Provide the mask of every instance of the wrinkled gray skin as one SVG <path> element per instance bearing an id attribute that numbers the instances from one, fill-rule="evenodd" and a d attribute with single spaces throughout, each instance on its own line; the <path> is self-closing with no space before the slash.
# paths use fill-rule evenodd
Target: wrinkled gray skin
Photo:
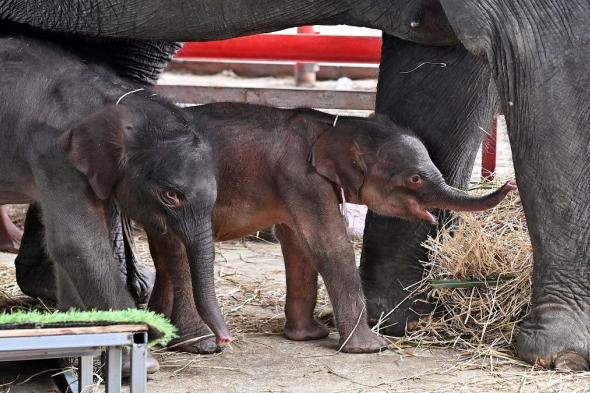
<path id="1" fill-rule="evenodd" d="M 588 208 L 584 203 L 588 190 L 587 171 L 582 163 L 587 161 L 588 88 L 587 84 L 588 28 L 584 23 L 588 18 L 588 3 L 551 0 L 541 4 L 533 0 L 487 0 L 481 1 L 443 0 L 452 23 L 469 49 L 480 57 L 471 56 L 462 48 L 431 48 L 402 42 L 393 37 L 410 38 L 399 31 L 392 31 L 385 22 L 392 21 L 407 29 L 407 19 L 400 18 L 400 9 L 412 9 L 417 3 L 372 2 L 377 8 L 359 2 L 361 13 L 349 11 L 328 15 L 315 9 L 316 1 L 273 3 L 265 8 L 234 2 L 227 8 L 213 6 L 205 22 L 201 8 L 195 14 L 171 5 L 154 13 L 155 2 L 108 2 L 118 17 L 102 18 L 100 7 L 87 7 L 69 12 L 48 0 L 37 0 L 34 5 L 21 0 L 0 3 L 0 16 L 67 33 L 79 32 L 98 37 L 153 39 L 163 30 L 170 40 L 220 38 L 300 24 L 329 23 L 339 15 L 339 21 L 379 28 L 392 35 L 385 38 L 378 94 L 377 110 L 392 117 L 397 123 L 414 129 L 426 143 L 433 160 L 450 183 L 457 186 L 465 185 L 473 162 L 475 149 L 482 137 L 479 127 L 488 129 L 497 98 L 489 83 L 490 67 L 498 84 L 508 122 L 517 175 L 530 228 L 535 257 L 533 313 L 525 323 L 519 346 L 520 356 L 531 361 L 539 357 L 548 366 L 586 367 L 588 352 L 588 303 Z M 367 224 L 362 269 L 370 316 L 378 317 L 382 309 L 390 310 L 406 297 L 401 280 L 413 281 L 422 274 L 418 260 L 425 252 L 418 246 L 428 231 L 427 227 L 404 224 L 394 219 L 385 219 L 370 213 Z M 148 82 L 154 78 L 174 50 L 173 46 L 156 48 L 138 41 L 125 41 L 115 48 L 133 48 L 131 55 L 122 50 L 118 63 L 111 63 L 119 73 Z M 394 333 L 402 333 L 407 319 L 414 319 L 410 301 L 399 307 L 388 323 L 394 323 Z M 423 61 L 446 62 L 448 67 L 425 66 L 409 74 L 399 72 L 411 70 Z M 577 361 L 563 361 L 555 355 L 565 351 L 580 354 Z M 223 11 L 247 16 L 244 20 L 224 19 Z M 337 10 L 342 4 L 352 10 L 356 4 L 334 1 L 331 10 Z M 134 23 L 147 19 L 146 13 L 166 23 Z M 416 40 L 421 43 L 441 44 L 452 40 Z M 93 60 L 110 63 L 99 56 Z M 419 103 L 409 109 L 409 102 Z"/>
<path id="2" fill-rule="evenodd" d="M 443 45 L 456 43 L 457 39 L 448 22 L 437 0 L 364 0 L 360 1 L 344 0 L 310 0 L 295 2 L 287 0 L 175 0 L 163 2 L 159 0 L 83 0 L 75 2 L 64 2 L 60 0 L 41 0 L 33 2 L 25 0 L 0 0 L 0 19 L 47 30 L 47 35 L 58 33 L 56 37 L 62 44 L 67 39 L 67 44 L 91 62 L 107 64 L 117 70 L 121 76 L 148 83 L 153 83 L 180 46 L 176 41 L 224 39 L 241 35 L 273 31 L 298 25 L 315 24 L 346 24 L 377 28 L 401 38 L 424 44 Z M 17 25 L 0 26 L 13 32 L 21 27 Z"/>
<path id="3" fill-rule="evenodd" d="M 477 150 L 491 122 L 497 103 L 497 96 L 485 61 L 472 56 L 462 46 L 448 47 L 432 47 L 413 44 L 384 34 L 376 108 L 377 113 L 386 114 L 396 123 L 414 130 L 425 144 L 433 161 L 440 170 L 449 184 L 464 189 L 468 187 Z M 428 234 L 434 235 L 438 228 L 419 222 L 408 222 L 393 218 L 383 217 L 369 211 L 366 223 L 360 269 L 367 301 L 368 313 L 373 322 L 394 310 L 386 324 L 390 326 L 384 330 L 391 335 L 403 335 L 407 329 L 412 329 L 419 315 L 430 311 L 432 306 L 421 298 L 411 298 L 406 288 L 422 279 L 423 266 L 419 261 L 428 259 L 426 250 L 420 246 L 425 241 Z M 446 63 L 446 68 L 439 65 L 425 65 L 412 72 L 406 73 L 425 61 L 436 63 Z M 438 211 L 437 215 L 439 223 L 444 224 L 449 216 L 448 212 Z"/>
<path id="4" fill-rule="evenodd" d="M 498 88 L 503 110 L 506 116 L 516 173 L 533 247 L 534 261 L 532 311 L 522 325 L 517 342 L 518 355 L 528 361 L 558 368 L 589 370 L 590 346 L 590 168 L 590 26 L 590 3 L 586 1 L 553 0 L 540 2 L 533 0 L 441 0 L 451 21 L 468 50 L 488 61 Z"/>
<path id="5" fill-rule="evenodd" d="M 211 146 L 203 128 L 198 131 L 176 106 L 146 91 L 140 91 L 128 96 L 118 105 L 119 98 L 137 86 L 122 80 L 103 67 L 85 64 L 77 57 L 57 46 L 22 36 L 5 36 L 0 39 L 0 65 L 6 78 L 0 96 L 5 104 L 0 112 L 0 181 L 0 203 L 39 203 L 43 212 L 47 253 L 55 262 L 57 308 L 102 309 L 122 309 L 136 306 L 113 255 L 108 223 L 111 219 L 108 201 L 114 197 L 123 211 L 151 233 L 177 238 L 187 251 L 194 292 L 194 300 L 205 321 L 215 333 L 221 346 L 231 339 L 216 301 L 213 283 L 213 245 L 211 239 L 210 215 L 216 192 Z M 173 163 L 180 156 L 183 166 Z"/>

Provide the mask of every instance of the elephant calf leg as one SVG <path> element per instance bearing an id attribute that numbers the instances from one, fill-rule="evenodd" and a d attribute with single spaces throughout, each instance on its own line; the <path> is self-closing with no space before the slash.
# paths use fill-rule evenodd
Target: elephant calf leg
<path id="1" fill-rule="evenodd" d="M 188 262 L 184 247 L 180 242 L 171 237 L 148 233 L 149 248 L 157 271 L 155 284 L 150 300 L 149 309 L 163 314 L 169 318 L 178 330 L 178 337 L 169 343 L 169 347 L 174 350 L 184 352 L 204 354 L 219 352 L 220 348 L 216 344 L 215 338 L 198 313 L 193 299 L 193 290 Z M 196 341 L 189 341 L 201 337 L 203 338 Z"/>
<path id="2" fill-rule="evenodd" d="M 0 251 L 2 251 L 14 253 L 18 252 L 20 245 L 21 241 L 22 233 L 14 224 L 11 220 L 4 206 L 0 206 Z"/>
<path id="3" fill-rule="evenodd" d="M 287 227 L 283 225 L 276 225 L 276 235 L 280 241 L 286 269 L 287 292 L 285 309 L 286 319 L 284 330 L 284 335 L 291 340 L 299 341 L 319 339 L 326 337 L 329 333 L 329 329 L 314 317 L 314 313 L 317 297 L 317 285 L 318 275 L 317 271 L 304 255 L 293 232 Z"/>
<path id="4" fill-rule="evenodd" d="M 303 256 L 313 263 L 313 267 L 321 274 L 327 289 L 334 311 L 336 326 L 340 336 L 341 351 L 351 353 L 369 353 L 379 351 L 387 347 L 387 343 L 383 338 L 372 332 L 368 325 L 365 302 L 360 280 L 355 261 L 354 252 L 347 235 L 345 225 L 341 217 L 327 212 L 337 213 L 333 206 L 338 202 L 330 199 L 329 193 L 319 200 L 332 205 L 322 207 L 322 203 L 312 206 L 305 212 L 300 211 L 292 216 L 295 221 L 292 239 L 299 242 Z"/>

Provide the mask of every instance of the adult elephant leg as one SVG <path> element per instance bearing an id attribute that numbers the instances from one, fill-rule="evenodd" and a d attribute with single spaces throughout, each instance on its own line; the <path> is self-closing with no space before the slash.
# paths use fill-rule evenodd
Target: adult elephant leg
<path id="1" fill-rule="evenodd" d="M 448 47 L 427 47 L 403 41 L 388 35 L 384 35 L 377 98 L 376 111 L 389 117 L 396 122 L 417 132 L 426 144 L 432 159 L 450 185 L 465 189 L 468 185 L 475 157 L 484 135 L 483 130 L 488 129 L 497 106 L 497 97 L 494 86 L 490 80 L 490 72 L 484 61 L 469 54 L 462 46 Z M 428 312 L 432 307 L 421 297 L 411 296 L 407 287 L 419 281 L 424 273 L 420 260 L 426 260 L 426 251 L 421 245 L 429 234 L 433 235 L 438 228 L 425 224 L 384 217 L 369 211 L 365 228 L 363 249 L 360 266 L 370 321 L 374 323 L 383 315 L 390 315 L 385 323 L 384 333 L 395 335 L 403 335 L 408 324 L 409 329 L 420 313 Z M 439 222 L 444 222 L 445 212 L 438 212 Z"/>
<path id="2" fill-rule="evenodd" d="M 15 261 L 17 283 L 22 291 L 29 296 L 39 298 L 48 303 L 55 304 L 57 300 L 56 273 L 67 276 L 66 272 L 56 271 L 57 265 L 49 256 L 45 244 L 45 229 L 41 209 L 36 205 L 31 205 L 27 211 L 21 248 Z M 129 291 L 139 306 L 147 304 L 155 276 L 144 266 L 139 261 L 133 249 L 133 241 L 128 221 L 121 213 L 116 203 L 113 200 L 110 204 L 110 238 L 113 249 L 113 253 L 118 263 L 118 270 L 127 283 Z"/>
<path id="3" fill-rule="evenodd" d="M 147 306 L 154 283 L 155 276 L 145 265 L 141 264 L 140 260 L 135 251 L 130 221 L 121 211 L 116 200 L 111 200 L 109 205 L 110 209 L 110 237 L 113 248 L 113 252 L 119 264 L 119 270 L 122 276 L 126 278 L 128 288 L 139 307 Z"/>
<path id="4" fill-rule="evenodd" d="M 16 275 L 17 283 L 22 292 L 29 296 L 40 299 L 54 305 L 57 301 L 57 296 L 55 264 L 48 256 L 46 250 L 44 242 L 44 236 L 45 228 L 42 222 L 42 217 L 40 208 L 36 205 L 31 205 L 27 211 L 24 227 L 24 231 L 21 248 L 15 262 Z"/>
<path id="5" fill-rule="evenodd" d="M 517 353 L 525 360 L 549 367 L 588 370 L 590 353 L 590 81 L 588 44 L 590 40 L 590 4 L 586 2 L 553 1 L 540 3 L 533 0 L 468 0 L 462 1 L 444 0 L 443 4 L 462 39 L 471 51 L 486 55 L 493 68 L 507 122 L 516 174 L 532 244 L 534 261 L 531 311 L 521 326 L 517 342 Z"/>

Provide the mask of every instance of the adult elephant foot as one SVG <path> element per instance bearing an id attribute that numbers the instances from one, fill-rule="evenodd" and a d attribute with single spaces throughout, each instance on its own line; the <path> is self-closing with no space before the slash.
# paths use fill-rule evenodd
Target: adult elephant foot
<path id="1" fill-rule="evenodd" d="M 579 371 L 590 371 L 590 318 L 587 310 L 572 310 L 563 306 L 551 305 L 545 305 L 534 308 L 529 317 L 522 323 L 516 346 L 518 356 L 529 363 L 536 364 L 546 368 Z"/>
<path id="2" fill-rule="evenodd" d="M 432 159 L 448 183 L 455 187 L 464 189 L 468 186 L 475 157 L 484 135 L 480 128 L 488 128 L 497 107 L 497 97 L 494 86 L 490 80 L 490 71 L 484 60 L 470 55 L 463 46 L 447 47 L 432 47 L 417 45 L 384 34 L 376 108 L 376 112 L 388 116 L 396 123 L 414 130 L 425 143 Z M 426 302 L 425 297 L 412 294 L 412 286 L 423 278 L 423 266 L 420 261 L 427 261 L 427 252 L 421 245 L 429 235 L 434 235 L 437 228 L 426 224 L 383 217 L 369 211 L 365 228 L 363 249 L 360 269 L 370 324 L 380 323 L 384 334 L 399 336 L 412 327 L 421 314 L 429 313 L 433 306 Z M 449 217 L 442 212 L 438 212 L 438 221 L 443 224 Z"/>
<path id="3" fill-rule="evenodd" d="M 283 333 L 286 338 L 296 341 L 301 341 L 316 340 L 324 338 L 328 336 L 330 332 L 327 326 L 313 318 L 312 319 L 303 321 L 287 322 L 283 330 Z"/>

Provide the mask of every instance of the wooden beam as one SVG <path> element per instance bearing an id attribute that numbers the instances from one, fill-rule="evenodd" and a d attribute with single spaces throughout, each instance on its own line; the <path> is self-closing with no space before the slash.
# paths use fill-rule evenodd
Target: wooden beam
<path id="1" fill-rule="evenodd" d="M 256 104 L 287 108 L 302 107 L 325 109 L 370 110 L 374 110 L 376 93 L 371 91 L 343 91 L 312 89 L 280 88 L 261 88 L 194 86 L 159 85 L 154 88 L 158 93 L 178 103 L 189 104 L 203 104 L 217 102 L 232 102 Z"/>

